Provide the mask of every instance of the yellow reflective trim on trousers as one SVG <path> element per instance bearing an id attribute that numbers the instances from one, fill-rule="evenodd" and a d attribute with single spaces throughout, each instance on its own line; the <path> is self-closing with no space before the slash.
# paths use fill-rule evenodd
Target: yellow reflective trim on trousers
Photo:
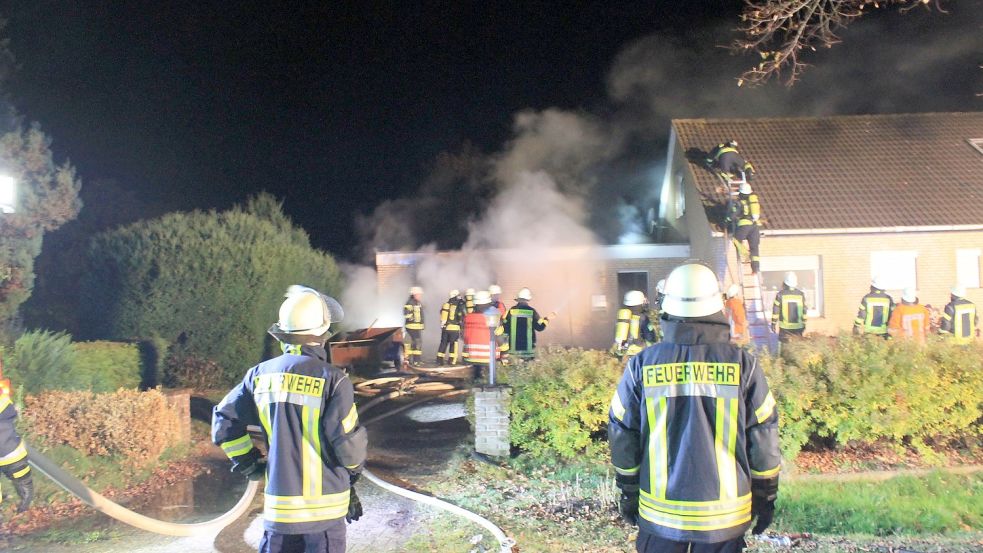
<path id="1" fill-rule="evenodd" d="M 0 457 L 0 466 L 10 465 L 23 459 L 28 455 L 23 440 L 21 440 L 18 445 L 13 451 L 2 457 Z"/>
<path id="2" fill-rule="evenodd" d="M 618 393 L 616 389 L 612 397 L 611 404 L 611 410 L 613 415 L 617 420 L 622 421 L 625 414 L 626 410 L 621 401 Z"/>
<path id="3" fill-rule="evenodd" d="M 629 476 L 636 475 L 639 473 L 640 465 L 630 469 L 623 469 L 616 466 L 615 465 L 615 469 L 618 474 Z"/>
<path id="4" fill-rule="evenodd" d="M 759 478 L 769 478 L 778 475 L 782 466 L 780 465 L 772 469 L 767 470 L 763 471 L 757 471 L 751 468 L 751 476 Z"/>
<path id="5" fill-rule="evenodd" d="M 20 478 L 29 473 L 31 469 L 30 465 L 29 465 L 18 471 L 13 473 L 11 476 L 12 479 L 15 479 Z"/>
<path id="6" fill-rule="evenodd" d="M 343 431 L 346 433 L 350 433 L 354 428 L 358 421 L 358 416 L 356 407 L 354 403 L 349 413 L 342 421 Z"/>
<path id="7" fill-rule="evenodd" d="M 644 490 L 640 490 L 640 496 L 650 504 L 659 508 L 685 508 L 690 511 L 704 511 L 725 510 L 729 512 L 737 509 L 751 502 L 751 494 L 749 493 L 731 500 L 712 500 L 696 501 L 656 498 L 651 494 Z"/>
<path id="8" fill-rule="evenodd" d="M 736 463 L 734 452 L 736 444 L 736 431 L 737 401 L 718 397 L 716 400 L 715 453 L 721 500 L 733 499 L 737 497 L 737 486 Z"/>
<path id="9" fill-rule="evenodd" d="M 749 493 L 741 502 L 714 502 L 718 504 L 700 508 L 680 506 L 666 506 L 657 501 L 652 501 L 645 497 L 640 497 L 640 504 L 656 512 L 683 517 L 699 518 L 705 520 L 713 518 L 721 518 L 728 517 L 735 514 L 742 514 L 751 511 L 752 505 Z"/>
<path id="10" fill-rule="evenodd" d="M 221 443 L 220 446 L 229 458 L 244 454 L 253 448 L 250 436 L 247 434 L 239 438 Z"/>
<path id="11" fill-rule="evenodd" d="M 761 405 L 755 411 L 755 417 L 759 423 L 763 423 L 773 413 L 776 402 L 770 390 Z"/>

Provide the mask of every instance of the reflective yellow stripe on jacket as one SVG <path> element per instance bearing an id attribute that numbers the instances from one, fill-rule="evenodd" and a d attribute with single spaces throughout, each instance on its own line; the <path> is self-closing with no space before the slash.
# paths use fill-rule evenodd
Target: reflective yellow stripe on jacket
<path id="1" fill-rule="evenodd" d="M 343 492 L 307 497 L 266 495 L 264 503 L 264 518 L 269 521 L 280 522 L 308 522 L 339 519 L 346 515 L 349 507 L 350 491 L 347 490 Z"/>

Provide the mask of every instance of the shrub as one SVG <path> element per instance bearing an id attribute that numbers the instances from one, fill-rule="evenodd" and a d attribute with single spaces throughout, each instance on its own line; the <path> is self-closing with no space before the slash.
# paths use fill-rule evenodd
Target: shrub
<path id="1" fill-rule="evenodd" d="M 121 390 L 111 393 L 95 393 L 87 391 L 51 391 L 24 397 L 23 424 L 31 435 L 39 438 L 48 445 L 66 445 L 89 455 L 120 458 L 133 465 L 144 466 L 157 459 L 164 450 L 177 443 L 180 437 L 179 420 L 177 414 L 169 405 L 166 397 L 158 390 L 142 392 L 134 390 Z"/>
<path id="2" fill-rule="evenodd" d="M 191 388 L 197 390 L 213 390 L 226 387 L 226 379 L 222 369 L 218 364 L 185 351 L 176 351 L 166 356 L 163 382 L 165 386 L 179 388 Z"/>
<path id="3" fill-rule="evenodd" d="M 551 348 L 529 363 L 521 363 L 510 368 L 510 383 L 515 390 L 511 406 L 511 442 L 538 458 L 557 458 L 566 462 L 587 456 L 600 459 L 606 452 L 604 441 L 611 398 L 623 371 L 623 364 L 602 351 Z"/>
<path id="4" fill-rule="evenodd" d="M 71 336 L 62 332 L 55 333 L 48 331 L 30 331 L 21 335 L 14 343 L 13 354 L 8 357 L 5 369 L 15 388 L 23 388 L 24 392 L 33 394 L 47 389 L 62 389 L 81 388 L 81 384 L 75 381 L 72 369 L 76 361 L 76 352 L 71 343 Z"/>
<path id="5" fill-rule="evenodd" d="M 76 354 L 76 359 L 71 372 L 76 382 L 87 382 L 89 386 L 79 388 L 97 392 L 108 392 L 123 388 L 135 389 L 140 386 L 142 369 L 140 352 L 138 344 L 102 341 L 73 343 Z"/>

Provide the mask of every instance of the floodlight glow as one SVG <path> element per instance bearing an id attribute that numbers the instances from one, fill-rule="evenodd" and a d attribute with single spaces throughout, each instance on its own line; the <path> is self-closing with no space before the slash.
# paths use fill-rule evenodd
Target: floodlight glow
<path id="1" fill-rule="evenodd" d="M 5 213 L 15 213 L 16 197 L 16 181 L 13 177 L 5 175 L 0 175 L 0 212 Z"/>

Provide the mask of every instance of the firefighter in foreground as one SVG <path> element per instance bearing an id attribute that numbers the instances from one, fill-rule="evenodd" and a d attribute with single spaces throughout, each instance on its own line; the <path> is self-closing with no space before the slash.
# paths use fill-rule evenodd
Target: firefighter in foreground
<path id="1" fill-rule="evenodd" d="M 720 175 L 730 181 L 751 181 L 754 175 L 754 166 L 740 154 L 737 149 L 738 144 L 736 140 L 728 140 L 727 142 L 719 144 L 711 151 L 706 161 L 708 165 Z"/>
<path id="2" fill-rule="evenodd" d="M 15 426 L 17 418 L 17 413 L 13 404 L 9 381 L 0 375 L 0 471 L 12 481 L 15 490 L 20 499 L 17 505 L 17 511 L 22 512 L 28 508 L 32 501 L 34 494 L 34 487 L 31 468 L 28 463 L 27 452 L 24 442 L 17 432 Z"/>
<path id="3" fill-rule="evenodd" d="M 633 356 L 656 341 L 654 326 L 649 319 L 647 301 L 644 293 L 637 290 L 632 290 L 625 293 L 623 300 L 623 306 L 617 313 L 614 342 L 611 352 L 618 357 Z"/>
<path id="4" fill-rule="evenodd" d="M 441 340 L 437 354 L 438 363 L 443 366 L 448 362 L 452 365 L 457 365 L 459 357 L 459 343 L 465 308 L 463 299 L 458 289 L 450 291 L 448 300 L 443 305 L 440 312 L 441 328 Z"/>
<path id="5" fill-rule="evenodd" d="M 422 302 L 423 290 L 418 285 L 409 289 L 410 295 L 404 306 L 404 327 L 406 331 L 404 335 L 404 351 L 407 362 L 411 365 L 419 365 L 421 361 L 423 348 L 422 341 L 422 336 L 424 328 L 424 319 Z"/>
<path id="6" fill-rule="evenodd" d="M 495 347 L 492 346 L 492 332 L 489 328 L 484 312 L 493 307 L 490 294 L 483 290 L 475 293 L 474 300 L 475 305 L 474 311 L 466 314 L 464 318 L 464 346 L 468 361 L 473 365 L 475 378 L 480 378 L 482 369 L 488 366 L 490 361 L 490 355 L 495 355 L 496 360 L 500 359 L 503 347 L 498 347 L 497 342 L 504 334 L 504 328 L 500 321 L 497 327 L 493 331 L 496 343 Z"/>
<path id="7" fill-rule="evenodd" d="M 790 338 L 803 336 L 807 320 L 807 307 L 804 293 L 797 288 L 798 282 L 796 273 L 790 271 L 786 273 L 783 283 L 783 288 L 777 293 L 773 304 L 772 323 L 772 330 L 778 334 L 779 341 L 783 343 L 788 342 Z"/>
<path id="8" fill-rule="evenodd" d="M 760 265 L 760 219 L 761 213 L 759 199 L 748 183 L 742 183 L 739 189 L 739 196 L 731 203 L 727 221 L 731 226 L 735 243 L 743 258 L 743 241 L 747 241 L 752 272 L 756 275 L 759 271 Z"/>
<path id="9" fill-rule="evenodd" d="M 964 344 L 970 343 L 976 338 L 979 319 L 975 304 L 965 298 L 966 292 L 965 287 L 957 285 L 950 290 L 950 301 L 944 309 L 939 330 L 940 334 L 949 336 L 954 342 Z"/>
<path id="10" fill-rule="evenodd" d="M 367 432 L 359 424 L 351 383 L 343 371 L 327 363 L 324 345 L 328 337 L 330 324 L 341 320 L 344 312 L 335 300 L 307 287 L 291 286 L 279 310 L 279 319 L 268 332 L 281 343 L 283 354 L 249 369 L 242 382 L 230 391 L 213 412 L 212 438 L 233 462 L 232 470 L 252 479 L 267 477 L 264 506 L 264 534 L 259 549 L 260 553 L 298 552 L 313 553 L 344 553 L 346 545 L 346 521 L 358 520 L 362 513 L 362 507 L 353 487 L 366 461 Z M 268 459 L 262 459 L 246 430 L 247 425 L 261 426 L 267 441 Z"/>
<path id="11" fill-rule="evenodd" d="M 610 404 L 608 434 L 611 456 L 620 490 L 619 511 L 627 522 L 640 525 L 636 549 L 642 553 L 686 552 L 699 553 L 741 551 L 745 545 L 743 536 L 756 515 L 755 535 L 764 531 L 773 519 L 780 466 L 777 406 L 754 355 L 729 342 L 729 325 L 722 312 L 723 303 L 715 274 L 705 265 L 690 263 L 676 268 L 667 279 L 662 319 L 665 341 L 648 348 L 629 360 Z"/>
<path id="12" fill-rule="evenodd" d="M 882 277 L 878 276 L 872 280 L 869 292 L 862 298 L 855 321 L 854 334 L 868 334 L 888 338 L 888 324 L 895 306 L 894 299 L 884 291 L 885 287 Z"/>
<path id="13" fill-rule="evenodd" d="M 553 313 L 541 318 L 538 313 L 529 303 L 532 299 L 530 288 L 522 288 L 517 294 L 516 305 L 509 309 L 503 322 L 503 326 L 508 337 L 508 355 L 523 359 L 530 359 L 535 357 L 536 334 L 545 330 Z"/>
<path id="14" fill-rule="evenodd" d="M 930 313 L 926 307 L 918 303 L 916 291 L 913 287 L 908 287 L 903 290 L 902 303 L 895 308 L 889 320 L 888 328 L 890 336 L 897 338 L 911 338 L 920 343 L 925 343 L 929 328 L 930 320 Z"/>

